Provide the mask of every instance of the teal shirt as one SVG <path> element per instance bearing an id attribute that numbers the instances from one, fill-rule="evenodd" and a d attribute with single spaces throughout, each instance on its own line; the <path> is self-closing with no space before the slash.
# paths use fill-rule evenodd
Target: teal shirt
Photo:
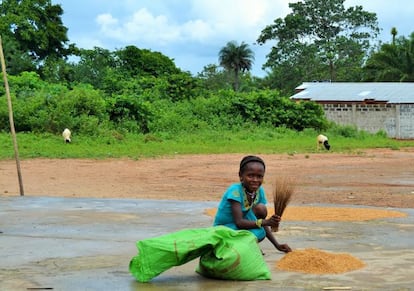
<path id="1" fill-rule="evenodd" d="M 254 201 L 251 206 L 247 200 L 247 196 L 241 183 L 235 183 L 230 186 L 225 192 L 219 205 L 217 211 L 214 221 L 214 226 L 223 225 L 235 230 L 238 230 L 233 218 L 231 207 L 231 201 L 236 201 L 240 203 L 244 219 L 256 221 L 257 219 L 252 209 L 253 206 L 259 204 L 257 203 L 267 204 L 267 202 L 264 190 L 262 186 L 259 189 Z M 263 227 L 259 228 L 249 229 L 259 240 L 262 240 L 266 235 L 265 231 Z"/>

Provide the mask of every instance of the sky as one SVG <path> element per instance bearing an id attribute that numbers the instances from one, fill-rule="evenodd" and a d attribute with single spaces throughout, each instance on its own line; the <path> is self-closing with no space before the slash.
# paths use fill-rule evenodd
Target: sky
<path id="1" fill-rule="evenodd" d="M 251 74 L 263 78 L 267 73 L 261 69 L 271 48 L 272 43 L 268 42 L 264 45 L 255 44 L 257 39 L 264 28 L 278 18 L 283 18 L 292 11 L 288 7 L 288 2 L 298 2 L 294 0 L 111 0 L 52 0 L 52 4 L 60 4 L 64 11 L 62 18 L 63 23 L 68 29 L 69 42 L 74 43 L 80 48 L 89 49 L 100 47 L 112 51 L 133 45 L 139 48 L 159 52 L 174 60 L 176 66 L 195 75 L 203 70 L 206 65 L 212 64 L 219 65 L 218 52 L 230 41 L 235 41 L 239 44 L 246 42 L 255 54 L 255 59 Z M 345 0 L 345 7 L 361 5 L 365 11 L 376 13 L 381 31 L 380 40 L 388 43 L 391 39 L 390 31 L 392 27 L 397 27 L 398 36 L 409 36 L 414 30 L 414 0 Z"/>

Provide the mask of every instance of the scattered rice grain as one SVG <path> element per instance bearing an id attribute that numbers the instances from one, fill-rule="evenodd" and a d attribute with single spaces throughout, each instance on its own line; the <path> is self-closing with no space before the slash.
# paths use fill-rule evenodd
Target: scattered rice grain
<path id="1" fill-rule="evenodd" d="M 282 222 L 285 221 L 339 221 L 337 222 L 345 221 L 367 221 L 377 219 L 406 217 L 407 213 L 391 210 L 382 209 L 364 208 L 336 207 L 327 207 L 305 206 L 288 206 L 284 212 Z M 206 214 L 214 217 L 217 210 L 216 208 L 205 209 Z M 275 210 L 268 206 L 268 216 L 272 215 Z"/>

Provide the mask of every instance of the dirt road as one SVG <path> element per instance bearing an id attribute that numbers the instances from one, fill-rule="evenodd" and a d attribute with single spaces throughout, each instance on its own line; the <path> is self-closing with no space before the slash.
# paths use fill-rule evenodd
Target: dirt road
<path id="1" fill-rule="evenodd" d="M 222 154 L 218 155 L 180 155 L 164 158 L 152 158 L 139 160 L 123 159 L 94 160 L 74 159 L 33 159 L 21 161 L 21 165 L 25 194 L 27 196 L 91 197 L 100 198 L 139 198 L 207 201 L 218 201 L 229 184 L 238 181 L 238 164 L 244 154 Z M 364 150 L 355 154 L 328 153 L 287 155 L 288 154 L 260 155 L 266 162 L 266 174 L 264 186 L 269 200 L 271 202 L 273 182 L 277 176 L 289 176 L 295 178 L 296 188 L 292 204 L 326 203 L 347 204 L 410 208 L 414 208 L 414 148 L 403 148 L 399 150 L 381 149 Z M 0 161 L 0 196 L 19 196 L 19 190 L 15 160 Z"/>

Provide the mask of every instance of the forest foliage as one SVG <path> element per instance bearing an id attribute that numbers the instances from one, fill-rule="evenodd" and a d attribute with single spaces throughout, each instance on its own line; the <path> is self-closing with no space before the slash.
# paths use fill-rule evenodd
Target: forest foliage
<path id="1" fill-rule="evenodd" d="M 313 80 L 332 79 L 336 81 L 414 81 L 414 34 L 407 38 L 393 34 L 393 42 L 376 46 L 372 44 L 379 30 L 375 13 L 366 12 L 361 5 L 344 9 L 344 0 L 309 0 L 289 4 L 293 12 L 264 28 L 258 39 L 258 43 L 272 42 L 276 44 L 269 53 L 265 67 L 269 69 L 267 77 L 259 78 L 251 75 L 250 71 L 254 56 L 246 43 L 238 44 L 232 40 L 217 53 L 220 66 L 208 64 L 196 76 L 182 70 L 176 66 L 173 59 L 160 53 L 131 45 L 112 51 L 103 48 L 83 49 L 68 41 L 67 30 L 61 19 L 63 11 L 60 5 L 53 5 L 50 0 L 5 0 L 0 2 L 0 32 L 5 53 L 16 131 L 57 134 L 67 127 L 80 134 L 98 136 L 108 133 L 122 135 L 132 133 L 140 134 L 193 133 L 202 130 L 237 130 L 246 126 L 276 128 L 280 127 L 300 131 L 311 129 L 318 131 L 326 130 L 330 126 L 320 106 L 312 102 L 293 103 L 289 98 L 300 83 Z M 4 86 L 0 86 L 0 131 L 9 131 L 9 118 Z"/>

